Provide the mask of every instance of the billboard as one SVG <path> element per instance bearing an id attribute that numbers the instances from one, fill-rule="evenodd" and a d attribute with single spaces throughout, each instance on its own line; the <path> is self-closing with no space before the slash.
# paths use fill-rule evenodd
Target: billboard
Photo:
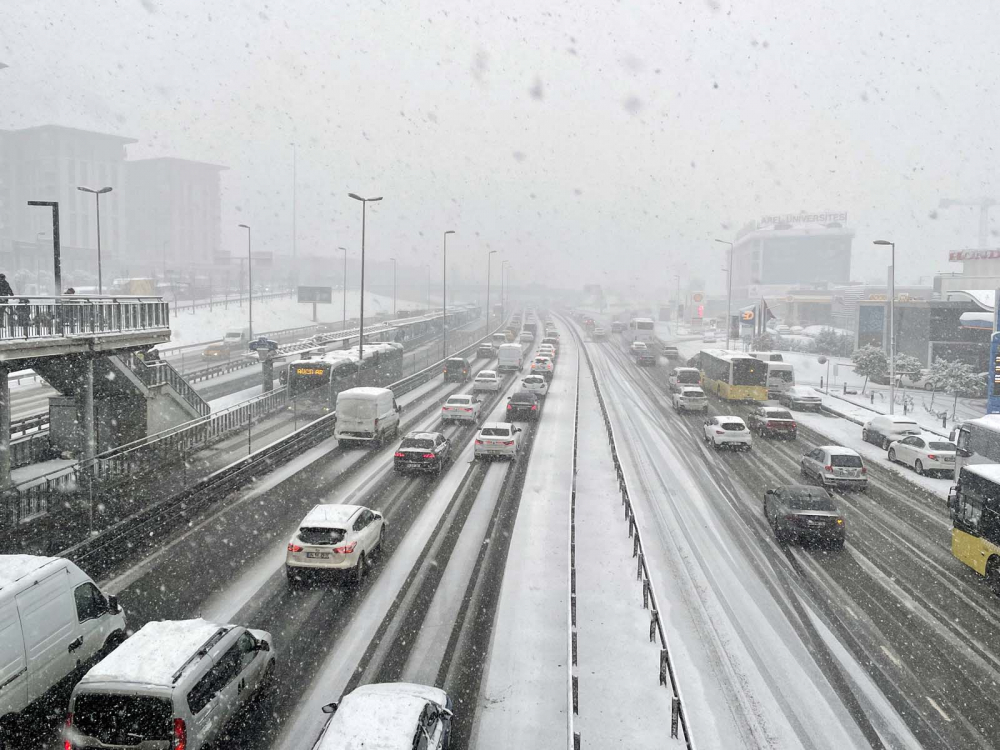
<path id="1" fill-rule="evenodd" d="M 328 304 L 332 303 L 332 287 L 322 287 L 300 286 L 297 289 L 297 297 L 299 303 L 319 303 Z"/>

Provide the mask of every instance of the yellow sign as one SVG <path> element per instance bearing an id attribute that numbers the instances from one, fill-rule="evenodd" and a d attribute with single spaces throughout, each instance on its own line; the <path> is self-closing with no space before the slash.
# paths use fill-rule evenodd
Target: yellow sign
<path id="1" fill-rule="evenodd" d="M 753 311 L 748 310 L 742 313 L 742 321 L 752 321 L 755 316 Z"/>
<path id="2" fill-rule="evenodd" d="M 321 375 L 324 373 L 324 369 L 308 368 L 296 368 L 296 374 L 301 375 Z"/>

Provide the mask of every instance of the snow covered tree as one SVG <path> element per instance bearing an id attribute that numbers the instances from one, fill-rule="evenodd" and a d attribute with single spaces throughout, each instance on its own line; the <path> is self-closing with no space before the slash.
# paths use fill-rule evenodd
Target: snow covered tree
<path id="1" fill-rule="evenodd" d="M 865 383 L 862 390 L 863 394 L 870 378 L 882 379 L 888 374 L 888 359 L 883 349 L 869 345 L 854 351 L 851 356 L 855 373 L 865 377 Z"/>
<path id="2" fill-rule="evenodd" d="M 928 378 L 934 385 L 936 389 L 954 396 L 952 420 L 956 418 L 958 396 L 968 393 L 975 393 L 981 388 L 982 384 L 980 376 L 974 372 L 971 366 L 961 361 L 938 359 L 932 364 Z"/>
<path id="3" fill-rule="evenodd" d="M 921 362 L 914 357 L 906 354 L 897 353 L 895 359 L 895 374 L 897 378 L 903 374 L 916 374 L 920 372 L 922 368 Z"/>
<path id="4" fill-rule="evenodd" d="M 771 351 L 776 347 L 777 342 L 772 334 L 766 332 L 754 338 L 752 342 L 753 351 Z"/>
<path id="5" fill-rule="evenodd" d="M 853 341 L 850 336 L 839 333 L 831 328 L 824 328 L 819 332 L 815 338 L 815 348 L 817 352 L 831 356 L 850 356 L 853 351 Z"/>

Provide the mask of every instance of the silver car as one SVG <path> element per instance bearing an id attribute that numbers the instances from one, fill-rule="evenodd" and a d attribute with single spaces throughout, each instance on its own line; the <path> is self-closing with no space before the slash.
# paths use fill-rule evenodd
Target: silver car
<path id="1" fill-rule="evenodd" d="M 852 449 L 839 446 L 822 446 L 804 454 L 800 460 L 800 470 L 802 475 L 816 480 L 825 487 L 840 487 L 866 490 L 868 485 L 867 470 L 861 456 Z"/>
<path id="2" fill-rule="evenodd" d="M 707 414 L 708 408 L 708 400 L 702 388 L 698 387 L 682 387 L 679 392 L 672 394 L 672 404 L 674 408 L 679 411 L 700 411 Z"/>

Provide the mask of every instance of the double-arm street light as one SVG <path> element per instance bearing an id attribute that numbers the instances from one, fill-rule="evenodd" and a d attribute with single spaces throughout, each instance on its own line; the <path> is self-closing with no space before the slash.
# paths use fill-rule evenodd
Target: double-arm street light
<path id="1" fill-rule="evenodd" d="M 252 264 L 251 229 L 249 225 L 245 224 L 239 224 L 238 226 L 247 230 L 247 255 L 248 277 L 249 330 L 249 340 L 254 341 L 253 332 L 252 303 Z"/>
<path id="2" fill-rule="evenodd" d="M 891 246 L 890 286 L 889 291 L 889 358 L 890 380 L 890 392 L 889 411 L 890 415 L 894 414 L 895 394 L 895 337 L 894 314 L 895 288 L 895 243 L 887 240 L 875 240 L 874 245 Z"/>
<path id="3" fill-rule="evenodd" d="M 730 346 L 731 332 L 731 314 L 732 292 L 733 253 L 734 243 L 722 240 L 716 239 L 715 242 L 728 245 L 729 246 L 728 279 L 727 310 L 726 325 L 726 349 L 728 350 Z"/>
<path id="4" fill-rule="evenodd" d="M 363 358 L 363 338 L 364 316 L 364 283 L 365 261 L 365 242 L 366 210 L 367 202 L 374 202 L 381 201 L 383 197 L 364 198 L 354 193 L 349 193 L 349 197 L 362 202 L 362 228 L 361 261 L 360 304 L 359 337 L 359 354 L 358 371 L 360 375 Z"/>
<path id="5" fill-rule="evenodd" d="M 101 246 L 100 207 L 100 196 L 110 192 L 114 189 L 109 186 L 98 189 L 97 190 L 82 186 L 77 187 L 77 190 L 95 195 L 96 205 L 97 243 L 99 295 L 103 294 L 102 275 Z"/>
<path id="6" fill-rule="evenodd" d="M 499 251 L 493 250 L 488 252 L 487 260 L 488 262 L 487 287 L 486 296 L 486 329 L 488 334 L 490 330 L 491 315 L 490 308 L 490 297 L 491 265 L 492 255 L 497 253 Z"/>
<path id="7" fill-rule="evenodd" d="M 447 358 L 447 298 L 446 294 L 447 286 L 446 282 L 447 278 L 447 241 L 448 235 L 455 234 L 455 230 L 446 230 L 443 235 L 443 300 L 442 304 L 443 326 L 443 359 Z"/>

